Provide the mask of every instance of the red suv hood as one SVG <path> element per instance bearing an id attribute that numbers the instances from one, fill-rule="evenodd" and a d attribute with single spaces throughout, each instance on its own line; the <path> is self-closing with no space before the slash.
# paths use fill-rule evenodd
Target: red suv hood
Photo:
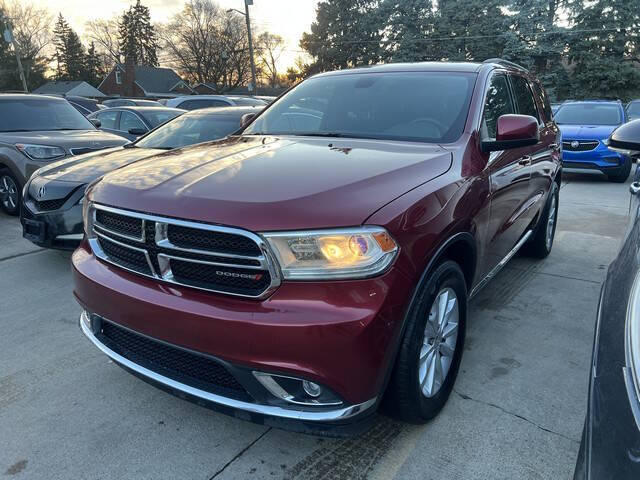
<path id="1" fill-rule="evenodd" d="M 451 154 L 436 145 L 422 145 L 363 140 L 256 137 L 247 136 L 175 150 L 136 163 L 108 174 L 91 190 L 90 199 L 103 204 L 161 215 L 240 227 L 256 231 L 351 226 L 361 224 L 375 211 L 404 193 L 446 172 L 451 167 Z"/>

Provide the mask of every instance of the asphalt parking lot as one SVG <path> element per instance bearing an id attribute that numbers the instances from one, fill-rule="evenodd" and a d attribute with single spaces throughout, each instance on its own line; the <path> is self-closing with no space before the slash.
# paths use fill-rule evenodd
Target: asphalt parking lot
<path id="1" fill-rule="evenodd" d="M 209 411 L 157 390 L 120 369 L 84 339 L 77 326 L 80 309 L 72 295 L 69 254 L 41 250 L 21 238 L 20 221 L 0 214 L 0 474 L 10 478 L 85 479 L 156 478 L 193 479 L 344 479 L 348 478 L 493 479 L 569 479 L 573 473 L 585 411 L 589 365 L 599 288 L 625 229 L 629 200 L 628 185 L 608 183 L 604 176 L 565 173 L 555 245 L 552 254 L 542 263 L 516 257 L 472 302 L 467 344 L 455 390 L 441 415 L 425 426 L 410 426 L 379 416 L 373 429 L 359 437 L 348 439 L 323 439 L 259 426 Z"/>

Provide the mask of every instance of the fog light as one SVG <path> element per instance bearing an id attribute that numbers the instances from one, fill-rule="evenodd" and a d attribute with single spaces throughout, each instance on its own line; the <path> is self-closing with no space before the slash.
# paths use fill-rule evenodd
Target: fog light
<path id="1" fill-rule="evenodd" d="M 314 398 L 316 398 L 320 396 L 322 392 L 321 388 L 318 384 L 305 380 L 302 383 L 305 393 Z"/>

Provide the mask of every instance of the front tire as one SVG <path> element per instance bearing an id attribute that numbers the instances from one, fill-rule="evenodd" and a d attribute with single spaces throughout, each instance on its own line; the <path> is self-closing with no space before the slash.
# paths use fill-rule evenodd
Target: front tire
<path id="1" fill-rule="evenodd" d="M 3 169 L 0 172 L 0 209 L 10 216 L 17 216 L 20 210 L 21 188 L 18 181 L 9 170 Z"/>
<path id="2" fill-rule="evenodd" d="M 453 388 L 460 364 L 465 338 L 467 307 L 467 292 L 464 274 L 457 263 L 447 260 L 437 266 L 417 293 L 408 315 L 406 328 L 397 357 L 395 367 L 385 395 L 384 404 L 385 410 L 391 415 L 407 422 L 421 424 L 435 417 L 444 406 Z"/>
<path id="3" fill-rule="evenodd" d="M 554 181 L 551 188 L 546 205 L 542 212 L 532 238 L 523 246 L 522 250 L 525 255 L 535 258 L 542 259 L 546 258 L 552 250 L 556 230 L 559 200 L 559 185 Z"/>
<path id="4" fill-rule="evenodd" d="M 616 174 L 608 175 L 609 181 L 616 183 L 625 183 L 628 178 L 631 172 L 632 162 L 631 158 L 627 158 L 624 165 L 621 170 L 620 173 Z"/>

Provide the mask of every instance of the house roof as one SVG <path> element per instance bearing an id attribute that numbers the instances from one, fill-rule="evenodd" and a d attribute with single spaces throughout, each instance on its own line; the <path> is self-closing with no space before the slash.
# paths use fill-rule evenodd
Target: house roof
<path id="1" fill-rule="evenodd" d="M 51 81 L 39 87 L 33 91 L 33 93 L 40 94 L 74 95 L 89 97 L 103 97 L 104 94 L 86 82 L 84 81 Z"/>
<path id="2" fill-rule="evenodd" d="M 169 93 L 179 83 L 183 81 L 179 75 L 173 70 L 168 68 L 145 66 L 137 65 L 135 68 L 135 80 L 141 88 L 147 92 Z"/>

